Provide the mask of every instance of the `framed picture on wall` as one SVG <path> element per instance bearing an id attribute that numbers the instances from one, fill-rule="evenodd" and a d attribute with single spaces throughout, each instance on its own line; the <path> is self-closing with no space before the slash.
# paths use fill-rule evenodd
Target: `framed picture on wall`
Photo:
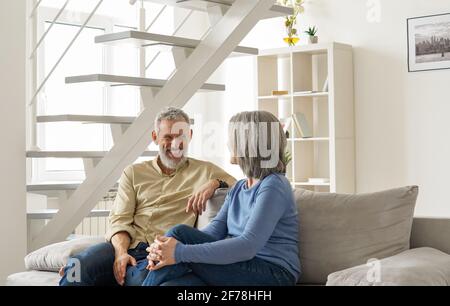
<path id="1" fill-rule="evenodd" d="M 410 72 L 431 70 L 450 69 L 450 13 L 444 14 L 411 18 L 407 19 L 408 39 L 408 66 Z"/>

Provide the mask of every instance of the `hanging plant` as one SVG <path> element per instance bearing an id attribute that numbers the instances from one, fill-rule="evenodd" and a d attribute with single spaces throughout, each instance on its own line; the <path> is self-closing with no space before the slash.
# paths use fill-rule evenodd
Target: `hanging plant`
<path id="1" fill-rule="evenodd" d="M 298 41 L 299 41 L 298 32 L 296 28 L 297 20 L 298 15 L 304 12 L 304 0 L 277 0 L 278 3 L 285 6 L 292 7 L 294 11 L 293 15 L 286 16 L 284 24 L 286 29 L 287 37 L 284 38 L 284 41 L 290 46 L 295 46 Z"/>

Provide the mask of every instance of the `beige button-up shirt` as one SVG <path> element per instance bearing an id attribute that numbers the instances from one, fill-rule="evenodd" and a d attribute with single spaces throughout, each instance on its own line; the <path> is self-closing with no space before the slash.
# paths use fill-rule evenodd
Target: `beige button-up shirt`
<path id="1" fill-rule="evenodd" d="M 218 167 L 211 163 L 190 158 L 181 168 L 171 175 L 164 174 L 160 168 L 156 159 L 133 165 L 125 169 L 120 179 L 118 192 L 109 218 L 110 229 L 106 236 L 108 242 L 117 232 L 127 232 L 131 238 L 130 248 L 134 248 L 141 242 L 152 243 L 157 235 L 161 235 L 177 224 L 183 224 L 194 226 L 197 217 L 194 213 L 185 211 L 189 197 L 201 186 L 212 179 L 219 179 L 226 182 L 231 186 L 236 182 L 234 178 Z"/>

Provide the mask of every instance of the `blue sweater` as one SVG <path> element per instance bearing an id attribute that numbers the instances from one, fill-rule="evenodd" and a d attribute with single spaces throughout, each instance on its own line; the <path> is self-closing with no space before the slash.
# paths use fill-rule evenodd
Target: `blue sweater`
<path id="1" fill-rule="evenodd" d="M 283 175 L 273 174 L 268 176 L 249 189 L 246 185 L 246 180 L 239 181 L 229 192 L 219 213 L 203 231 L 216 239 L 216 242 L 193 245 L 186 245 L 178 243 L 175 250 L 175 259 L 177 263 L 188 262 L 224 265 L 246 261 L 256 257 L 286 268 L 297 280 L 300 273 L 300 266 L 298 246 L 298 231 L 299 227 L 296 207 L 291 186 L 287 179 Z"/>

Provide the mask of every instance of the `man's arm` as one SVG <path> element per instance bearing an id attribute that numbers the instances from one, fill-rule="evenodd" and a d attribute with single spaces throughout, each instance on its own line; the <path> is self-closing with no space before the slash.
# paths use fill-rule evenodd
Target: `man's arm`
<path id="1" fill-rule="evenodd" d="M 131 244 L 136 236 L 136 231 L 133 225 L 136 206 L 136 193 L 132 184 L 133 171 L 132 167 L 127 167 L 124 171 L 120 179 L 119 187 L 117 193 L 109 218 L 110 228 L 106 236 L 106 241 L 111 241 L 112 239 L 117 233 L 124 232 L 128 233 Z"/>
<path id="2" fill-rule="evenodd" d="M 197 190 L 195 192 L 189 199 L 186 209 L 186 212 L 192 211 L 198 215 L 201 215 L 206 209 L 206 204 L 208 200 L 212 197 L 217 189 L 221 187 L 221 182 L 230 187 L 234 186 L 237 180 L 219 167 L 211 163 L 208 163 L 209 171 L 209 181 Z"/>
<path id="3" fill-rule="evenodd" d="M 119 285 L 123 285 L 125 281 L 126 270 L 128 265 L 136 266 L 136 259 L 128 254 L 128 249 L 131 243 L 130 235 L 126 232 L 118 232 L 111 238 L 111 242 L 114 248 L 115 252 L 115 259 L 113 269 L 116 280 Z"/>
<path id="4" fill-rule="evenodd" d="M 115 259 L 113 267 L 115 277 L 118 284 L 123 286 L 125 279 L 127 265 L 136 265 L 136 260 L 128 254 L 128 250 L 136 234 L 136 231 L 133 226 L 136 203 L 136 194 L 132 183 L 133 171 L 132 167 L 128 167 L 123 173 L 121 177 L 117 194 L 109 219 L 110 225 L 110 229 L 105 238 L 110 241 L 114 248 L 115 252 Z"/>

